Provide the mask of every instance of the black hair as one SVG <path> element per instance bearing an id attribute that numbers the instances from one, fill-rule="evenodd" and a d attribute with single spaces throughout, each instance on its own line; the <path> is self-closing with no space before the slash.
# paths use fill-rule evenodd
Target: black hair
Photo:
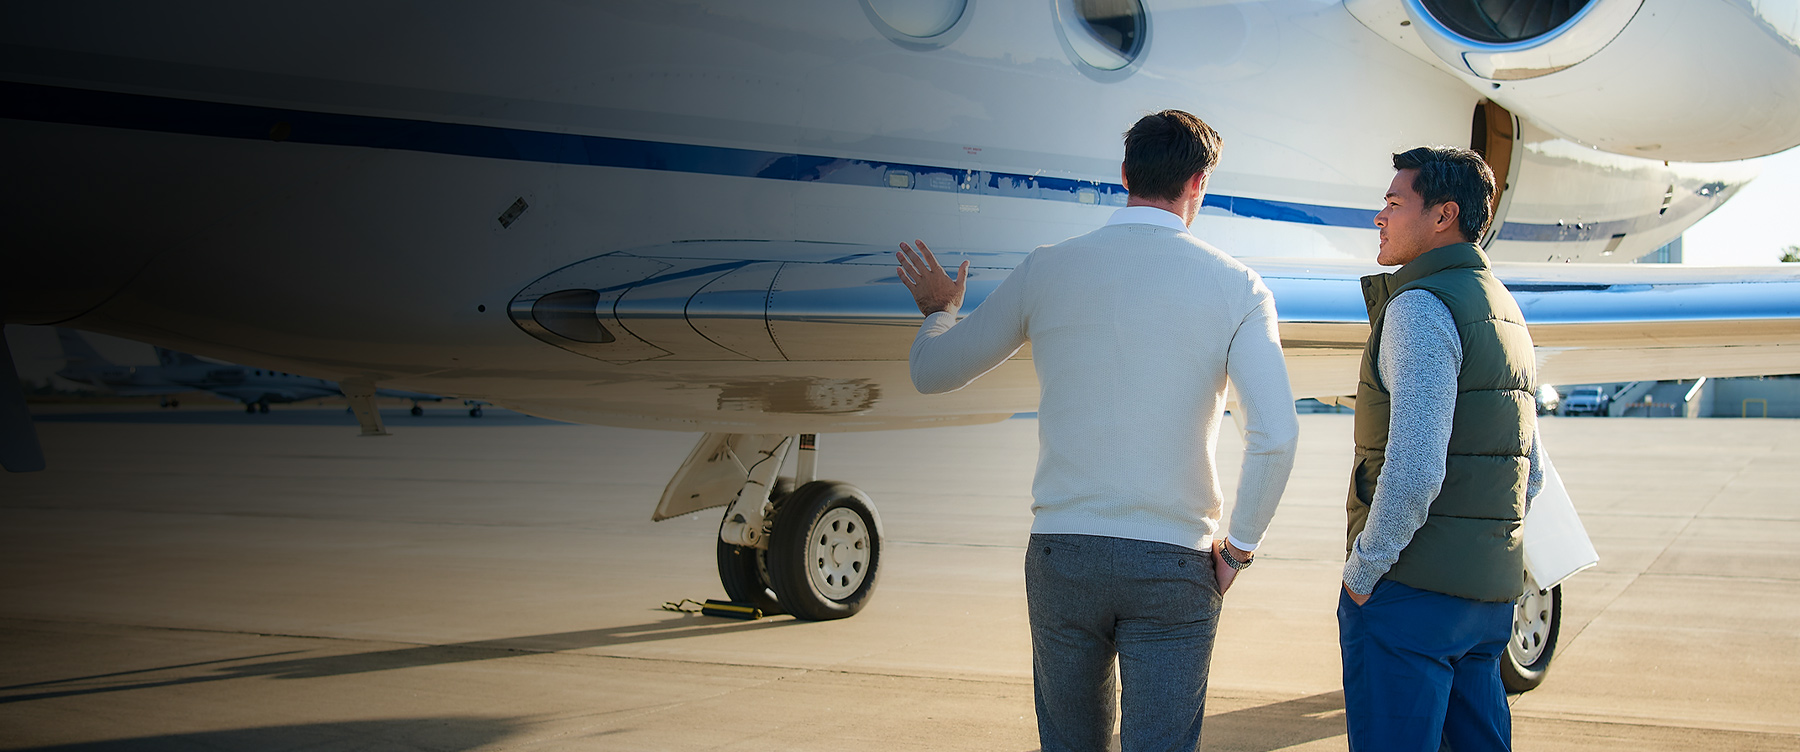
<path id="1" fill-rule="evenodd" d="M 1450 202 L 1459 206 L 1459 227 L 1466 241 L 1476 243 L 1485 232 L 1491 220 L 1491 202 L 1495 192 L 1495 181 L 1492 171 L 1480 154 L 1469 149 L 1448 147 L 1420 147 L 1392 155 L 1394 170 L 1417 170 L 1411 186 L 1423 199 L 1427 208 Z"/>
<path id="2" fill-rule="evenodd" d="M 1124 136 L 1125 146 L 1124 172 L 1130 194 L 1138 197 L 1169 201 L 1178 200 L 1186 181 L 1197 174 L 1210 175 L 1218 162 L 1223 140 L 1216 131 L 1194 115 L 1181 110 L 1166 110 L 1140 118 Z"/>

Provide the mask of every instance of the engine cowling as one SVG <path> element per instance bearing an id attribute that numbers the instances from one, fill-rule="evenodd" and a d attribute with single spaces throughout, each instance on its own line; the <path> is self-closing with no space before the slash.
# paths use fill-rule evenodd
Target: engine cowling
<path id="1" fill-rule="evenodd" d="M 1800 144 L 1800 0 L 1382 0 L 1348 0 L 1346 6 L 1364 25 L 1415 56 L 1459 78 L 1494 101 L 1568 139 L 1614 153 L 1671 161 L 1708 162 L 1742 159 L 1774 153 Z"/>

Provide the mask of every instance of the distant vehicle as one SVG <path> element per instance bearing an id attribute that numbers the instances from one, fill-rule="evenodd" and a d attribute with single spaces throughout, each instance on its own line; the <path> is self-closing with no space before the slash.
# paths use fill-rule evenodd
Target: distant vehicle
<path id="1" fill-rule="evenodd" d="M 1611 399 L 1601 387 L 1577 387 L 1562 399 L 1561 414 L 1568 416 L 1583 414 L 1597 416 L 1606 415 Z"/>
<path id="2" fill-rule="evenodd" d="M 1551 385 L 1543 384 L 1538 387 L 1536 394 L 1537 414 L 1542 415 L 1555 414 L 1558 410 L 1562 401 L 1562 395 Z"/>

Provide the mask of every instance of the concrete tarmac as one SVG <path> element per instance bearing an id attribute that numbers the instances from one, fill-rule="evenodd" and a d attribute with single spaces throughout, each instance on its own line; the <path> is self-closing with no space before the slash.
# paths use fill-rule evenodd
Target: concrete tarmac
<path id="1" fill-rule="evenodd" d="M 717 510 L 652 524 L 650 510 L 696 436 L 505 419 L 483 422 L 449 410 L 419 418 L 389 413 L 391 437 L 359 439 L 350 425 L 305 414 L 195 418 L 183 411 L 114 410 L 40 422 L 51 470 L 0 480 L 0 749 L 484 750 L 1037 749 L 1021 569 L 1037 423 L 1026 418 L 980 427 L 821 437 L 821 475 L 858 484 L 877 501 L 887 537 L 879 592 L 862 615 L 837 622 L 737 621 L 662 611 L 663 602 L 723 596 L 713 568 Z M 1549 680 L 1513 705 L 1518 750 L 1800 749 L 1800 461 L 1800 420 L 1547 419 L 1542 432 L 1604 560 L 1565 585 L 1565 624 Z M 1302 415 L 1301 461 L 1257 563 L 1228 594 L 1213 667 L 1204 741 L 1205 750 L 1344 750 L 1335 618 L 1351 415 Z M 1220 449 L 1229 493 L 1242 444 L 1227 434 Z"/>

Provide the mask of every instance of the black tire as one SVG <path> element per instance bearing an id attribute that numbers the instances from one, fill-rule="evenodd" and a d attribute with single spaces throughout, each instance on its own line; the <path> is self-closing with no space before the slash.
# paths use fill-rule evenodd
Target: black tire
<path id="1" fill-rule="evenodd" d="M 481 407 L 477 406 L 478 407 L 471 408 L 469 412 L 470 417 L 475 418 L 483 417 L 483 412 Z"/>
<path id="2" fill-rule="evenodd" d="M 719 540 L 717 544 L 717 563 L 720 580 L 726 592 L 728 600 L 749 604 L 761 610 L 765 616 L 783 613 L 779 600 L 767 582 L 766 551 L 753 548 L 742 547 Z"/>
<path id="3" fill-rule="evenodd" d="M 423 408 L 415 404 L 410 410 L 410 414 L 415 417 L 422 416 L 424 413 Z"/>
<path id="4" fill-rule="evenodd" d="M 268 414 L 270 411 L 270 405 L 266 402 L 259 402 L 257 405 L 257 412 L 261 414 Z"/>
<path id="5" fill-rule="evenodd" d="M 834 481 L 813 481 L 793 491 L 776 510 L 766 563 L 772 588 L 786 612 L 805 620 L 826 620 L 846 618 L 860 611 L 869 601 L 878 580 L 882 537 L 879 518 L 868 496 L 852 485 Z"/>
<path id="6" fill-rule="evenodd" d="M 729 600 L 753 605 L 767 616 L 784 613 L 778 598 L 769 585 L 766 550 L 738 546 L 719 539 L 717 543 L 717 566 L 720 580 Z M 793 479 L 779 478 L 771 492 L 771 500 L 778 509 L 783 500 L 793 489 Z"/>
<path id="7" fill-rule="evenodd" d="M 1545 678 L 1553 658 L 1560 630 L 1561 590 L 1559 585 L 1548 591 L 1528 593 L 1515 602 L 1512 632 L 1506 653 L 1501 660 L 1501 676 L 1507 692 L 1516 694 L 1529 691 L 1541 685 Z"/>

